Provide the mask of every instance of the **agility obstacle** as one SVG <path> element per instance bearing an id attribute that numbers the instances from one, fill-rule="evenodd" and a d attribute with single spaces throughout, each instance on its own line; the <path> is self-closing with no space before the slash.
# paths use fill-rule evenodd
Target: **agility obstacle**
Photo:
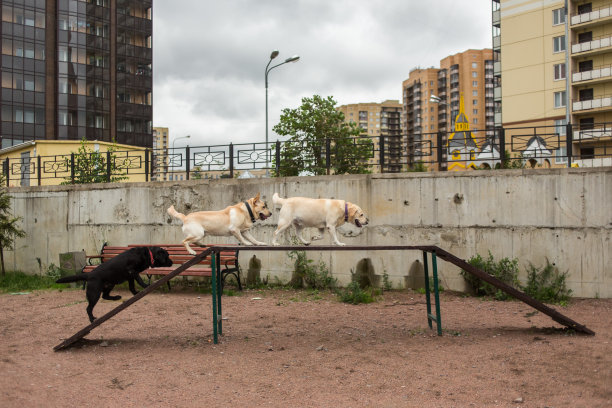
<path id="1" fill-rule="evenodd" d="M 593 331 L 520 291 L 492 276 L 450 253 L 436 246 L 346 246 L 248 246 L 243 250 L 254 251 L 308 251 L 392 251 L 415 250 L 422 251 L 423 255 L 425 286 L 427 310 L 427 320 L 431 329 L 436 322 L 437 334 L 442 336 L 441 313 L 438 284 L 437 257 L 460 268 L 547 315 L 560 324 L 581 333 L 595 335 Z M 198 263 L 208 256 L 211 256 L 212 278 L 211 286 L 212 294 L 213 338 L 214 344 L 218 344 L 218 337 L 222 332 L 222 304 L 221 271 L 219 259 L 220 253 L 225 250 L 235 249 L 235 246 L 220 246 L 210 247 L 197 254 L 190 260 L 138 293 L 62 342 L 54 347 L 54 351 L 66 349 L 91 332 L 92 330 L 133 304 L 188 268 Z M 432 305 L 429 284 L 429 270 L 428 253 L 431 257 L 433 284 L 433 293 L 435 301 L 435 313 L 432 312 Z"/>

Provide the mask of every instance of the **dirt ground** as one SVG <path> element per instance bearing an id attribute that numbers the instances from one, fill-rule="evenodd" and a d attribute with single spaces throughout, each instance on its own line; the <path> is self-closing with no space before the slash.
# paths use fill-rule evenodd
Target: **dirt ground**
<path id="1" fill-rule="evenodd" d="M 596 332 L 595 336 L 568 333 L 548 317 L 519 302 L 500 302 L 470 298 L 446 292 L 441 297 L 443 337 L 427 327 L 425 296 L 411 291 L 386 292 L 378 302 L 366 305 L 349 305 L 338 302 L 335 295 L 280 290 L 250 291 L 223 298 L 223 334 L 218 345 L 212 344 L 211 295 L 177 289 L 169 293 L 154 292 L 92 331 L 84 340 L 66 351 L 54 352 L 53 347 L 88 324 L 83 291 L 77 289 L 0 295 L 0 407 L 201 407 L 206 406 L 265 407 L 612 407 L 612 299 L 574 300 L 569 307 L 556 309 Z M 101 300 L 94 311 L 98 317 L 118 304 Z M 132 296 L 128 291 L 119 291 L 124 298 Z"/>

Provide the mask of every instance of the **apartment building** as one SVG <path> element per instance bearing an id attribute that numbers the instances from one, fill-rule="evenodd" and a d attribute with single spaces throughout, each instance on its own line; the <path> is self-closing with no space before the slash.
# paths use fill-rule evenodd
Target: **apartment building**
<path id="1" fill-rule="evenodd" d="M 362 129 L 362 135 L 372 138 L 374 145 L 375 155 L 370 161 L 375 172 L 401 172 L 405 162 L 405 141 L 403 136 L 401 123 L 402 105 L 398 100 L 387 100 L 381 103 L 358 103 L 339 106 L 337 109 L 343 113 L 347 123 L 354 122 Z"/>
<path id="2" fill-rule="evenodd" d="M 2 56 L 1 139 L 3 148 L 36 139 L 57 140 L 96 140 L 152 148 L 152 0 L 2 0 Z"/>
<path id="3" fill-rule="evenodd" d="M 470 49 L 441 59 L 439 68 L 432 67 L 424 69 L 417 68 L 410 71 L 409 76 L 402 84 L 404 132 L 407 136 L 409 158 L 413 163 L 433 161 L 439 163 L 428 166 L 429 170 L 446 170 L 448 153 L 446 148 L 438 158 L 437 145 L 448 147 L 448 135 L 454 131 L 454 124 L 460 112 L 460 100 L 463 95 L 465 102 L 465 113 L 462 120 L 469 120 L 470 128 L 484 140 L 493 137 L 494 120 L 495 116 L 493 58 L 491 49 L 474 50 Z"/>
<path id="4" fill-rule="evenodd" d="M 512 154 L 529 154 L 532 144 L 537 144 L 540 154 L 549 155 L 548 164 L 555 166 L 566 166 L 568 153 L 578 166 L 612 165 L 612 35 L 612 1 L 582 1 L 568 0 L 568 11 L 565 10 L 565 1 L 507 0 L 493 0 L 493 44 L 495 65 L 494 76 L 499 79 L 495 91 L 496 101 L 501 100 L 501 121 L 504 128 L 513 130 L 506 131 L 506 139 L 512 147 Z M 544 134 L 535 138 L 528 135 L 524 128 L 545 126 L 550 130 L 540 132 Z M 567 144 L 567 129 L 571 130 L 572 143 Z"/>
<path id="5" fill-rule="evenodd" d="M 169 129 L 166 127 L 153 127 L 153 142 L 152 146 L 154 157 L 154 164 L 152 180 L 159 181 L 164 181 L 168 180 L 167 166 L 169 161 L 168 154 Z"/>

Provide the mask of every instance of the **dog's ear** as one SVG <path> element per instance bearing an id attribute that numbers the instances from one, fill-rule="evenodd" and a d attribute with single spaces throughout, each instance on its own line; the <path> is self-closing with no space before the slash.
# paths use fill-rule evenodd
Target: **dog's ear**
<path id="1" fill-rule="evenodd" d="M 256 202 L 260 200 L 260 192 L 258 192 L 256 196 L 254 198 L 254 202 Z"/>
<path id="2" fill-rule="evenodd" d="M 349 202 L 348 205 L 348 212 L 349 218 L 353 218 L 354 219 L 357 215 L 358 210 L 357 206 Z"/>

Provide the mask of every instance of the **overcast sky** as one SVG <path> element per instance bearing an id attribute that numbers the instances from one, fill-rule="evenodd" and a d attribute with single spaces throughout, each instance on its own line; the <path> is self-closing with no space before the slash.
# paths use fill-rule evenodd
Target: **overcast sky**
<path id="1" fill-rule="evenodd" d="M 300 107 L 302 97 L 333 96 L 339 105 L 364 102 L 381 102 L 388 99 L 401 100 L 401 85 L 414 67 L 439 67 L 439 61 L 447 56 L 470 49 L 491 48 L 491 0 L 214 0 L 157 0 L 153 6 L 154 126 L 170 128 L 170 147 L 175 138 L 191 134 L 191 139 L 179 139 L 175 146 L 265 142 L 265 88 L 264 75 L 271 51 L 278 49 L 280 53 L 271 66 L 295 55 L 301 56 L 298 62 L 285 64 L 272 70 L 269 75 L 269 140 L 274 142 L 278 138 L 271 128 L 278 122 L 282 108 Z"/>

